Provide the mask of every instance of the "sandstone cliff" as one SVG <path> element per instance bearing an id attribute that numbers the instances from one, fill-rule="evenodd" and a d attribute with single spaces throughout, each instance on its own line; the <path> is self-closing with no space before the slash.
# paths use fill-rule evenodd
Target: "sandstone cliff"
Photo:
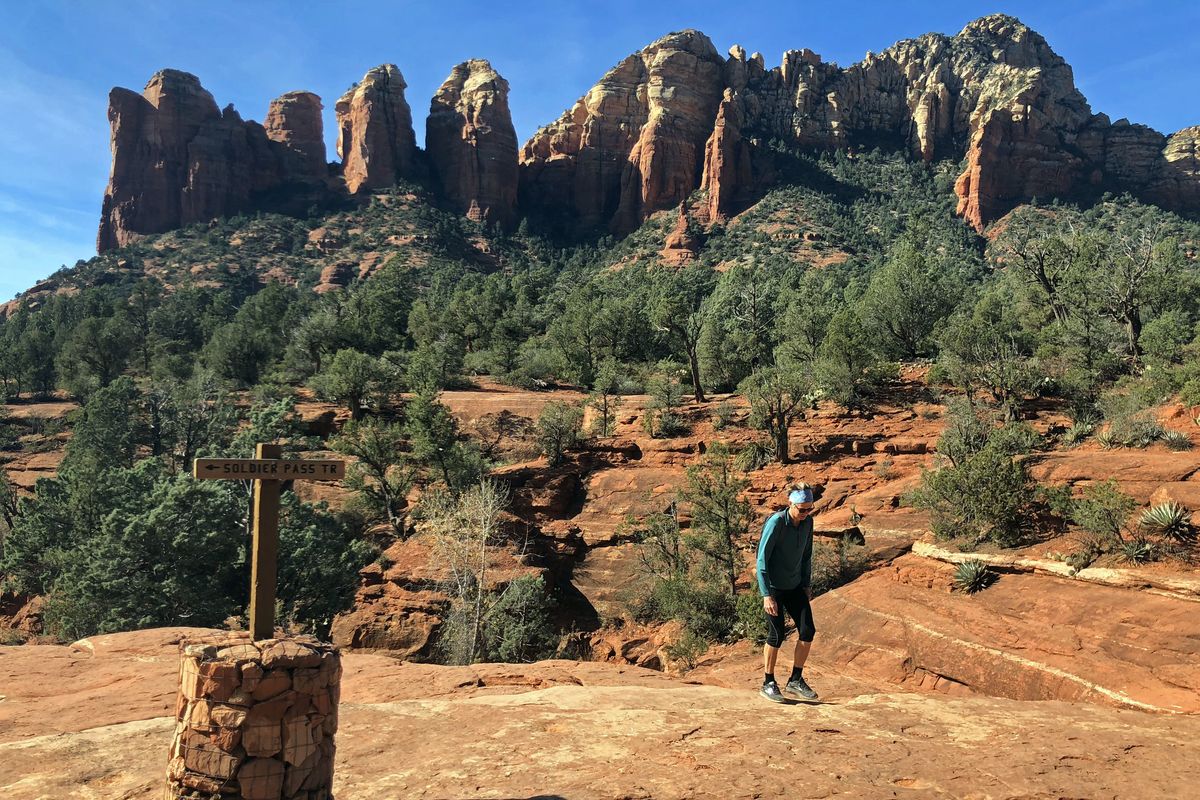
<path id="1" fill-rule="evenodd" d="M 707 37 L 695 30 L 668 35 L 621 62 L 557 121 L 539 130 L 523 147 L 521 159 L 521 199 L 523 208 L 570 209 L 584 225 L 606 224 L 619 232 L 628 232 L 654 211 L 677 205 L 699 185 L 699 173 L 704 151 L 723 92 L 724 63 Z"/>
<path id="2" fill-rule="evenodd" d="M 244 121 L 231 105 L 220 111 L 212 96 L 192 74 L 166 69 L 153 76 L 141 94 L 117 87 L 110 92 L 109 113 L 113 162 L 102 208 L 97 250 L 103 251 L 129 243 L 142 235 L 167 231 L 184 225 L 253 209 L 256 196 L 285 184 L 319 181 L 324 178 L 324 148 L 321 138 L 319 98 L 305 93 L 293 93 L 276 100 L 268 117 L 269 131 L 254 121 Z"/>
<path id="3" fill-rule="evenodd" d="M 766 70 L 761 56 L 735 45 L 722 65 L 705 36 L 694 31 L 670 35 L 620 63 L 556 122 L 538 131 L 522 149 L 521 192 L 523 207 L 568 208 L 582 225 L 606 224 L 625 231 L 653 210 L 674 205 L 698 186 L 708 195 L 701 214 L 712 221 L 740 210 L 771 177 L 770 139 L 799 150 L 899 146 L 922 160 L 966 158 L 966 166 L 956 185 L 959 212 L 978 230 L 1024 200 L 1106 189 L 1128 191 L 1178 210 L 1198 209 L 1197 134 L 1190 128 L 1169 139 L 1149 129 L 1094 114 L 1074 84 L 1072 70 L 1043 37 L 1010 16 L 994 15 L 971 22 L 957 36 L 930 34 L 901 42 L 846 69 L 825 62 L 808 49 L 785 52 L 780 66 Z M 707 127 L 705 147 L 694 145 L 701 127 Z"/>
<path id="4" fill-rule="evenodd" d="M 448 204 L 476 220 L 509 225 L 522 213 L 556 217 L 574 227 L 628 233 L 655 211 L 678 206 L 699 188 L 704 196 L 690 211 L 700 223 L 712 223 L 742 211 L 775 179 L 775 151 L 899 147 L 918 159 L 964 161 L 955 186 L 959 213 L 978 230 L 1028 198 L 1068 198 L 1121 190 L 1185 214 L 1200 211 L 1200 126 L 1166 136 L 1148 127 L 1094 113 L 1075 85 L 1071 68 L 1041 36 L 1014 18 L 998 14 L 974 20 L 955 36 L 932 33 L 898 43 L 843 69 L 806 49 L 788 50 L 776 68 L 736 44 L 723 59 L 705 34 L 692 30 L 669 34 L 621 61 L 556 121 L 538 130 L 517 153 L 504 80 L 483 60 L 459 64 L 431 101 L 426 137 L 436 188 Z M 290 92 L 273 102 L 264 127 L 219 108 L 193 75 L 166 69 L 153 77 L 142 94 L 115 88 L 110 96 L 113 165 L 97 243 L 101 251 L 127 243 L 138 236 L 264 206 L 259 197 L 290 195 L 292 208 L 308 208 L 302 193 L 326 182 L 320 99 L 307 92 Z M 365 194 L 417 175 L 418 152 L 402 73 L 392 64 L 373 68 L 335 103 L 339 152 L 347 194 Z"/>
<path id="5" fill-rule="evenodd" d="M 517 182 L 517 141 L 508 106 L 508 83 L 484 60 L 472 60 L 457 65 L 433 97 L 427 123 L 426 146 L 437 185 L 443 196 L 455 209 L 476 221 L 511 226 L 516 216 Z"/>
<path id="6" fill-rule="evenodd" d="M 416 153 L 416 145 L 410 110 L 403 93 L 407 85 L 400 70 L 394 65 L 388 64 L 370 69 L 362 80 L 339 98 L 335 107 L 339 134 L 337 146 L 348 191 L 352 193 L 391 186 L 399 179 L 412 176 Z"/>
<path id="7" fill-rule="evenodd" d="M 287 93 L 271 102 L 264 126 L 268 138 L 286 146 L 289 157 L 287 167 L 291 174 L 321 181 L 327 174 L 326 149 L 323 136 L 322 105 L 320 98 L 311 92 L 296 91 Z"/>

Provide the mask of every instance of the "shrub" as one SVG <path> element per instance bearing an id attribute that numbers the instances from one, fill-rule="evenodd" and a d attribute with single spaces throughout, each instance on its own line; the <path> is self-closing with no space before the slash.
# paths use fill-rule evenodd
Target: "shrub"
<path id="1" fill-rule="evenodd" d="M 721 586 L 694 584 L 683 575 L 656 581 L 647 591 L 631 605 L 636 620 L 643 622 L 662 622 L 674 619 L 682 622 L 686 630 L 707 641 L 720 641 L 728 639 L 736 626 L 737 612 L 735 602 Z"/>
<path id="2" fill-rule="evenodd" d="M 1036 495 L 1038 501 L 1056 515 L 1063 518 L 1071 518 L 1074 508 L 1074 501 L 1070 485 L 1041 485 L 1037 486 Z"/>
<path id="3" fill-rule="evenodd" d="M 715 408 L 713 412 L 712 421 L 714 429 L 719 431 L 724 429 L 730 425 L 735 413 L 735 409 L 732 403 L 727 400 L 722 400 Z"/>
<path id="4" fill-rule="evenodd" d="M 557 648 L 558 634 L 552 619 L 552 604 L 541 576 L 524 576 L 511 582 L 490 609 L 485 620 L 483 629 L 485 659 L 511 663 L 535 661 L 552 656 Z"/>
<path id="5" fill-rule="evenodd" d="M 814 542 L 812 573 L 812 589 L 814 597 L 850 583 L 864 573 L 868 567 L 866 549 L 857 543 L 847 534 L 841 538 L 832 546 L 820 541 Z"/>
<path id="6" fill-rule="evenodd" d="M 763 644 L 767 640 L 768 630 L 762 599 L 757 591 L 742 592 L 737 596 L 736 609 L 737 619 L 734 626 L 733 633 L 738 639 L 746 639 L 756 646 Z"/>
<path id="7" fill-rule="evenodd" d="M 1122 541 L 1121 533 L 1136 505 L 1134 499 L 1120 491 L 1115 481 L 1111 480 L 1092 484 L 1085 489 L 1082 497 L 1073 502 L 1072 519 L 1080 527 L 1097 538 L 1093 541 L 1101 551 L 1110 550 Z"/>
<path id="8" fill-rule="evenodd" d="M 1041 438 L 1033 427 L 1024 423 L 1011 423 L 990 432 L 988 436 L 988 444 L 1006 454 L 1012 456 L 1028 454 L 1040 444 Z"/>
<path id="9" fill-rule="evenodd" d="M 653 438 L 670 438 L 686 432 L 686 423 L 676 410 L 682 399 L 682 387 L 675 374 L 677 366 L 667 363 L 659 366 L 662 373 L 651 379 L 648 386 L 651 397 L 645 408 L 643 415 L 643 427 Z"/>
<path id="10" fill-rule="evenodd" d="M 1192 526 L 1190 513 L 1182 505 L 1169 501 L 1146 510 L 1140 517 L 1139 526 L 1142 530 L 1159 535 L 1176 542 L 1185 542 L 1193 539 L 1195 531 Z"/>
<path id="11" fill-rule="evenodd" d="M 695 668 L 699 658 L 707 651 L 709 644 L 703 637 L 687 628 L 677 641 L 669 645 L 665 648 L 668 656 L 674 661 L 680 662 L 683 666 L 685 671 Z"/>
<path id="12" fill-rule="evenodd" d="M 562 463 L 566 451 L 578 445 L 581 437 L 583 414 L 582 409 L 575 405 L 556 401 L 546 405 L 537 423 L 537 437 L 540 448 L 547 456 L 550 466 L 556 466 Z"/>
<path id="13" fill-rule="evenodd" d="M 994 448 L 986 447 L 980 451 L 967 457 L 959 464 L 924 473 L 920 487 L 908 496 L 913 506 L 929 510 L 934 533 L 943 538 L 968 537 L 976 542 L 987 539 L 1003 546 L 1013 546 L 1020 540 L 1022 523 L 1026 517 L 1027 501 L 1033 484 L 1023 464 Z"/>
<path id="14" fill-rule="evenodd" d="M 991 585 L 996 579 L 995 574 L 991 571 L 986 563 L 977 559 L 971 559 L 958 564 L 955 570 L 954 581 L 956 588 L 965 593 L 972 594 L 979 592 Z"/>
<path id="15" fill-rule="evenodd" d="M 1111 390 L 1102 396 L 1099 405 L 1105 419 L 1108 423 L 1102 443 L 1105 447 L 1113 447 L 1144 448 L 1161 438 L 1165 432 L 1164 428 L 1154 417 L 1151 410 L 1147 406 L 1147 400 L 1133 391 Z"/>

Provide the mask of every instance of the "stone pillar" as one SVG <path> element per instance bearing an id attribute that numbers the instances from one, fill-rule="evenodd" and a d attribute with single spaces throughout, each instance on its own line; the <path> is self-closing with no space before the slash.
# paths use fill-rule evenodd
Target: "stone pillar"
<path id="1" fill-rule="evenodd" d="M 309 636 L 251 642 L 248 634 L 231 634 L 225 637 L 181 642 L 180 686 L 176 706 L 177 723 L 168 766 L 167 800 L 186 798 L 209 800 L 331 800 L 341 669 L 338 650 Z"/>

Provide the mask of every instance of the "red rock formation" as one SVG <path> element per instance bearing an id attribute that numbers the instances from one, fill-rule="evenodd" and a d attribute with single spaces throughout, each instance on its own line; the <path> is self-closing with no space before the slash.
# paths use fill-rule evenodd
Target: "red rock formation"
<path id="1" fill-rule="evenodd" d="M 141 96 L 127 89 L 113 88 L 109 98 L 109 117 L 113 158 L 109 183 L 104 199 L 98 241 L 99 252 L 123 245 L 142 234 L 165 231 L 181 225 L 180 193 L 187 181 L 188 145 L 206 122 L 220 119 L 220 112 L 213 98 L 193 75 L 173 70 L 163 70 L 153 76 Z"/>
<path id="2" fill-rule="evenodd" d="M 1157 177 L 1150 190 L 1150 197 L 1165 207 L 1183 211 L 1195 211 L 1200 208 L 1200 126 L 1193 126 L 1179 131 L 1168 138 L 1162 152 L 1162 160 Z"/>
<path id="3" fill-rule="evenodd" d="M 724 63 L 707 37 L 695 30 L 666 36 L 621 62 L 556 122 L 538 131 L 522 150 L 521 193 L 523 206 L 546 209 L 567 208 L 584 225 L 605 224 L 620 232 L 631 230 L 652 212 L 677 205 L 698 186 L 703 149 L 722 95 Z"/>
<path id="4" fill-rule="evenodd" d="M 681 266 L 695 259 L 702 242 L 703 237 L 697 236 L 692 229 L 686 204 L 681 204 L 675 226 L 665 239 L 664 248 L 660 254 L 664 263 L 670 266 Z"/>
<path id="5" fill-rule="evenodd" d="M 515 220 L 518 176 L 516 136 L 508 106 L 508 83 L 484 60 L 473 60 L 457 65 L 432 99 L 427 125 L 426 146 L 442 194 L 459 211 L 473 220 L 509 226 Z"/>
<path id="6" fill-rule="evenodd" d="M 288 170 L 290 174 L 322 181 L 328 173 L 325 142 L 323 137 L 322 104 L 318 96 L 310 92 L 295 91 L 287 93 L 272 101 L 264 123 L 264 128 L 269 139 L 284 145 L 293 156 Z"/>
<path id="7" fill-rule="evenodd" d="M 154 74 L 141 95 L 117 87 L 110 92 L 109 114 L 113 163 L 104 199 L 97 245 L 100 252 L 129 243 L 143 235 L 170 230 L 187 224 L 253 209 L 257 195 L 285 183 L 309 181 L 319 176 L 310 161 L 315 156 L 323 160 L 323 143 L 318 157 L 314 150 L 313 131 L 320 142 L 319 99 L 310 94 L 316 108 L 315 124 L 311 115 L 285 113 L 282 106 L 272 113 L 272 136 L 259 123 L 243 121 L 231 105 L 221 111 L 195 76 L 171 69 Z"/>
<path id="8" fill-rule="evenodd" d="M 966 156 L 967 167 L 956 184 L 960 212 L 978 229 L 1030 197 L 1060 197 L 1099 187 L 1131 191 L 1174 208 L 1200 208 L 1195 133 L 1181 132 L 1170 143 L 1151 129 L 1094 115 L 1074 84 L 1072 70 L 1038 34 L 1010 16 L 994 15 L 971 22 L 956 36 L 929 34 L 899 43 L 843 70 L 808 50 L 787 51 L 779 67 L 766 71 L 758 54 L 747 59 L 743 48 L 735 46 L 717 78 L 707 70 L 712 52 L 691 45 L 707 39 L 695 32 L 672 35 L 622 62 L 557 122 L 541 130 L 522 148 L 522 204 L 570 208 L 584 225 L 606 222 L 623 231 L 651 211 L 678 203 L 695 184 L 686 180 L 690 168 L 702 173 L 709 203 L 698 214 L 716 220 L 749 201 L 766 180 L 755 160 L 762 150 L 743 130 L 799 148 L 839 148 L 887 142 L 908 147 L 913 156 L 928 161 Z M 685 146 L 700 109 L 714 109 L 703 159 Z M 650 69 L 662 58 L 683 60 L 679 53 L 690 53 L 696 67 Z M 660 119 L 674 120 L 668 125 L 650 120 L 655 98 L 670 98 Z M 715 85 L 726 94 L 716 105 L 707 102 Z M 646 151 L 670 156 L 647 162 Z M 629 165 L 618 179 L 614 169 L 623 162 Z"/>
<path id="9" fill-rule="evenodd" d="M 514 190 L 521 210 L 561 216 L 579 227 L 628 232 L 656 211 L 680 205 L 698 186 L 707 190 L 707 202 L 694 210 L 697 221 L 711 222 L 739 211 L 771 180 L 771 150 L 761 144 L 771 140 L 795 149 L 900 146 L 924 161 L 965 159 L 966 167 L 956 182 L 960 213 L 978 230 L 1026 199 L 1068 197 L 1080 192 L 1125 191 L 1181 212 L 1200 209 L 1200 129 L 1189 128 L 1168 138 L 1146 127 L 1093 114 L 1074 83 L 1072 70 L 1040 35 L 1010 16 L 993 14 L 970 23 L 954 37 L 931 33 L 896 44 L 845 69 L 825 62 L 810 50 L 788 50 L 777 68 L 766 70 L 762 57 L 735 45 L 723 60 L 701 32 L 672 33 L 620 62 L 555 122 L 539 130 L 522 148 L 515 176 L 506 83 L 482 60 L 457 66 L 432 102 L 428 130 L 429 151 L 445 197 L 472 218 L 508 223 L 515 217 Z M 102 251 L 142 235 L 256 207 L 266 191 L 294 181 L 322 185 L 325 170 L 318 98 L 293 92 L 273 103 L 266 127 L 242 121 L 230 107 L 222 113 L 194 76 L 168 70 L 155 75 L 142 96 L 119 88 L 110 95 L 113 165 L 98 242 Z M 403 77 L 395 65 L 374 68 L 336 103 L 343 174 L 350 194 L 386 187 L 412 174 L 417 153 Z M 290 191 L 293 210 L 305 199 Z"/>
<path id="10" fill-rule="evenodd" d="M 708 194 L 702 214 L 710 223 L 727 217 L 735 211 L 735 205 L 754 184 L 751 146 L 742 136 L 743 109 L 741 99 L 733 89 L 726 89 L 724 97 L 719 107 L 713 132 L 706 145 L 701 189 Z"/>
<path id="11" fill-rule="evenodd" d="M 347 190 L 352 193 L 391 186 L 399 179 L 411 176 L 416 155 L 416 145 L 410 110 L 404 95 L 406 83 L 400 70 L 395 65 L 385 64 L 369 70 L 361 81 L 341 96 L 335 106 L 339 132 L 337 148 L 342 161 Z"/>

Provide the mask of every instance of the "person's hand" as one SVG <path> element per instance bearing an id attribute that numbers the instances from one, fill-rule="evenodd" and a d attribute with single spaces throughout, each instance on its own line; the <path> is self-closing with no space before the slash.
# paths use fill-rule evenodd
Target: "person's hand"
<path id="1" fill-rule="evenodd" d="M 772 596 L 768 595 L 763 598 L 763 605 L 765 613 L 770 616 L 778 616 L 779 612 L 777 600 Z"/>

